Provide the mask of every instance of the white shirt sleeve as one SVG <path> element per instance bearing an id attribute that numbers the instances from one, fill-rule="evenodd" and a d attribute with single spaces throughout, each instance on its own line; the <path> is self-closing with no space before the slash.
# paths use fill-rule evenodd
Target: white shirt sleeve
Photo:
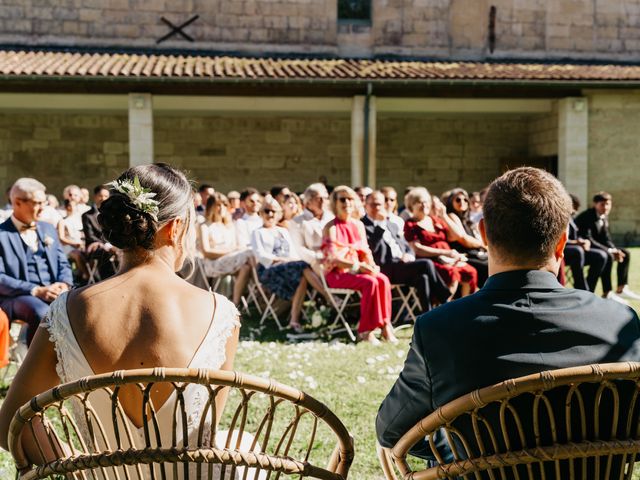
<path id="1" fill-rule="evenodd" d="M 251 247 L 258 262 L 262 265 L 267 268 L 271 266 L 276 257 L 273 253 L 273 248 L 274 244 L 273 233 L 269 231 L 271 229 L 262 228 L 254 230 L 251 236 Z"/>

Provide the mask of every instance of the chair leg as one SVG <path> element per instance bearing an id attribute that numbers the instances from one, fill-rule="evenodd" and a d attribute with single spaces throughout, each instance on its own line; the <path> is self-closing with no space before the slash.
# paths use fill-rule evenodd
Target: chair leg
<path id="1" fill-rule="evenodd" d="M 376 450 L 378 458 L 386 480 L 398 480 L 394 470 L 393 463 L 390 457 L 389 451 L 381 446 L 376 442 Z"/>
<path id="2" fill-rule="evenodd" d="M 276 299 L 276 295 L 272 294 L 268 299 L 266 296 L 264 293 L 265 307 L 260 322 L 261 326 L 269 315 L 274 319 L 277 325 L 279 330 L 285 330 L 279 319 L 278 315 L 273 307 L 273 303 Z"/>
<path id="3" fill-rule="evenodd" d="M 352 341 L 356 342 L 356 337 L 353 332 L 344 315 L 344 311 L 346 308 L 353 293 L 349 293 L 344 296 L 341 303 L 338 303 L 333 295 L 330 295 L 332 305 L 336 311 L 336 317 L 333 323 L 329 328 L 330 334 L 337 333 L 336 326 L 340 321 Z"/>

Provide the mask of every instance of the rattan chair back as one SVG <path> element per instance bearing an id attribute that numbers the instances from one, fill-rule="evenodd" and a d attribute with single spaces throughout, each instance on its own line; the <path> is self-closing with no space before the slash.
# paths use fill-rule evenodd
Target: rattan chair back
<path id="1" fill-rule="evenodd" d="M 396 478 L 388 461 L 390 457 L 403 478 L 418 480 L 451 478 L 486 479 L 631 479 L 634 463 L 640 450 L 640 424 L 639 420 L 640 364 L 629 362 L 586 366 L 549 371 L 509 380 L 473 392 L 448 403 L 421 420 L 380 458 L 387 478 Z M 432 454 L 438 461 L 430 468 L 413 470 L 411 466 L 417 464 L 407 458 L 410 449 L 426 438 Z M 447 444 L 453 454 L 453 460 L 447 461 L 436 447 L 439 439 Z"/>
<path id="2" fill-rule="evenodd" d="M 92 376 L 56 387 L 35 397 L 17 412 L 10 426 L 9 439 L 10 450 L 21 473 L 20 480 L 45 478 L 58 475 L 76 479 L 191 479 L 196 478 L 253 479 L 277 479 L 292 474 L 295 478 L 346 479 L 354 453 L 352 440 L 344 425 L 328 407 L 301 391 L 275 382 L 234 372 L 217 370 L 156 368 L 122 371 Z M 31 466 L 25 454 L 20 438 L 24 428 L 34 433 L 45 431 L 37 442 L 41 460 L 32 459 L 38 466 Z M 199 398 L 199 422 L 190 426 L 184 393 L 194 384 L 194 388 L 207 392 Z M 143 425 L 136 431 L 120 400 L 123 395 L 138 397 Z M 317 466 L 311 459 L 318 456 L 314 448 L 317 442 L 331 446 L 338 439 L 334 454 L 326 454 L 326 467 Z M 91 404 L 97 394 L 110 401 L 111 411 L 107 418 L 101 418 Z M 172 389 L 167 401 L 161 405 L 154 405 L 151 393 L 168 386 Z M 162 431 L 158 412 L 170 407 L 171 432 Z M 229 394 L 223 412 L 216 412 L 216 399 Z M 47 451 L 57 452 L 54 458 L 47 458 Z"/>

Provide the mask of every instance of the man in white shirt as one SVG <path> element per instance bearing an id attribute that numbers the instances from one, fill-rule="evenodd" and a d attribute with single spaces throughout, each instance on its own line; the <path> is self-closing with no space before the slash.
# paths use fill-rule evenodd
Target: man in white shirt
<path id="1" fill-rule="evenodd" d="M 262 227 L 263 223 L 262 219 L 258 213 L 262 205 L 262 198 L 257 190 L 253 188 L 247 188 L 240 194 L 240 199 L 244 204 L 245 212 L 241 218 L 236 221 L 236 228 L 237 242 L 239 247 L 251 247 L 251 236 L 254 230 Z"/>
<path id="2" fill-rule="evenodd" d="M 323 257 L 320 249 L 322 244 L 322 232 L 325 225 L 335 216 L 327 209 L 329 197 L 326 187 L 321 183 L 315 183 L 308 186 L 304 193 L 304 200 L 305 208 L 303 213 L 293 218 L 293 222 L 289 222 L 289 232 L 296 249 L 303 260 L 308 263 L 313 267 L 317 266 L 318 262 Z"/>

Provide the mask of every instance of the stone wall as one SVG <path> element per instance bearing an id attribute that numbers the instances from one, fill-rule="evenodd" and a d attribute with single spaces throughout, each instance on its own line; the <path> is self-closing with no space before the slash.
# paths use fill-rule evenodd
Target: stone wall
<path id="1" fill-rule="evenodd" d="M 463 117 L 379 117 L 378 122 L 378 174 L 377 185 L 392 185 L 401 192 L 407 185 L 424 185 L 436 195 L 456 186 L 460 186 L 470 191 L 480 190 L 498 175 L 504 166 L 525 164 L 527 156 L 529 123 L 527 117 L 515 116 L 478 115 Z"/>
<path id="2" fill-rule="evenodd" d="M 326 117 L 315 116 L 251 117 L 230 116 L 218 117 L 179 117 L 157 116 L 154 121 L 155 157 L 157 161 L 166 162 L 188 170 L 192 178 L 212 183 L 219 190 L 241 189 L 247 186 L 266 189 L 277 183 L 284 183 L 296 190 L 301 190 L 311 183 L 318 181 L 319 175 L 325 175 L 332 185 L 350 182 L 350 119 L 344 116 Z"/>
<path id="3" fill-rule="evenodd" d="M 387 1 L 379 0 L 375 2 L 373 25 L 374 41 L 372 53 L 428 56 L 461 59 L 510 58 L 552 59 L 578 58 L 610 60 L 614 59 L 636 61 L 640 38 L 640 0 L 608 0 L 604 1 L 582 0 L 406 0 Z M 489 49 L 489 12 L 491 6 L 496 6 L 494 52 Z"/>
<path id="4" fill-rule="evenodd" d="M 640 40 L 640 0 L 373 0 L 371 26 L 341 24 L 338 35 L 337 0 L 111 0 L 107 2 L 95 0 L 4 0 L 0 7 L 0 44 L 132 47 L 148 49 L 186 49 L 251 53 L 313 53 L 355 55 L 401 55 L 463 59 L 508 58 L 531 58 L 548 59 L 577 58 L 636 61 Z M 171 31 L 161 17 L 179 26 L 196 14 L 200 17 L 184 30 L 195 39 L 190 42 L 177 35 L 158 46 L 155 41 Z M 496 6 L 495 35 L 495 51 L 489 49 L 489 8 Z"/>
<path id="5" fill-rule="evenodd" d="M 555 102 L 551 113 L 541 115 L 537 115 L 531 118 L 529 122 L 529 138 L 528 149 L 530 157 L 544 157 L 553 156 L 558 154 L 558 118 L 557 103 Z"/>
<path id="6" fill-rule="evenodd" d="M 156 41 L 172 30 L 161 20 L 162 16 L 177 27 L 198 14 L 198 19 L 183 30 L 195 40 L 191 43 L 179 35 L 175 35 L 161 44 L 162 48 L 250 51 L 270 50 L 295 51 L 318 51 L 317 45 L 335 45 L 337 5 L 336 0 L 215 0 L 82 0 L 62 2 L 58 0 L 5 0 L 0 7 L 0 44 L 104 46 L 157 48 Z"/>
<path id="7" fill-rule="evenodd" d="M 625 243 L 632 242 L 636 244 L 640 242 L 640 196 L 637 189 L 640 184 L 640 171 L 637 167 L 640 148 L 640 137 L 637 133 L 640 129 L 640 94 L 631 92 L 625 94 L 615 93 L 589 95 L 589 165 L 588 174 L 589 196 L 601 190 L 607 191 L 613 195 L 613 207 L 611 215 L 612 231 L 617 239 Z"/>
<path id="8" fill-rule="evenodd" d="M 6 189 L 19 177 L 27 176 L 37 178 L 47 186 L 49 192 L 60 198 L 64 187 L 71 183 L 76 183 L 91 189 L 96 185 L 113 179 L 128 166 L 128 136 L 127 117 L 112 115 L 43 114 L 3 113 L 0 117 L 0 184 Z"/>

